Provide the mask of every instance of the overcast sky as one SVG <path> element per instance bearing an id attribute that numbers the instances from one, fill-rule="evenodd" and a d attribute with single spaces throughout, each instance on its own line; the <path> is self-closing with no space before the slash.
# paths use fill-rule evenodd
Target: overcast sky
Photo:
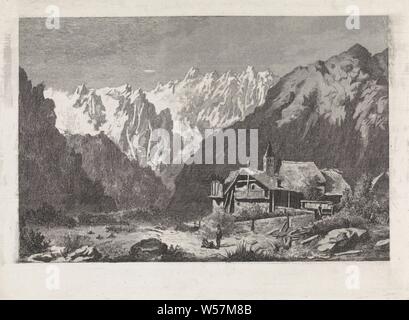
<path id="1" fill-rule="evenodd" d="M 319 59 L 324 60 L 347 49 L 356 43 L 363 45 L 372 53 L 380 52 L 387 47 L 387 36 L 386 17 L 361 17 L 359 30 L 348 30 L 345 26 L 345 17 L 173 17 L 131 18 L 62 18 L 59 30 L 47 30 L 44 18 L 20 19 L 20 64 L 27 72 L 34 84 L 44 82 L 47 87 L 72 91 L 82 82 L 91 87 L 119 86 L 125 83 L 148 90 L 153 88 L 158 81 L 164 82 L 182 78 L 191 66 L 198 67 L 202 72 L 213 71 L 223 72 L 228 70 L 241 71 L 248 65 L 253 65 L 259 71 L 269 69 L 281 76 L 297 66 L 307 64 Z"/>

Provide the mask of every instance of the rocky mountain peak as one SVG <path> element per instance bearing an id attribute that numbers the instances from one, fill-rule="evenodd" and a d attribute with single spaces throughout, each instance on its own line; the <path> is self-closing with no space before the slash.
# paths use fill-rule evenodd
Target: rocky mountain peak
<path id="1" fill-rule="evenodd" d="M 346 52 L 353 56 L 353 57 L 360 58 L 367 58 L 371 56 L 371 53 L 364 47 L 361 44 L 357 43 L 356 44 L 349 48 Z"/>
<path id="2" fill-rule="evenodd" d="M 197 68 L 191 68 L 182 81 L 173 80 L 172 85 L 162 86 L 157 85 L 154 90 L 147 92 L 147 97 L 154 105 L 160 109 L 169 108 L 171 112 L 174 121 L 182 121 L 191 128 L 209 126 L 225 127 L 243 118 L 254 110 L 258 106 L 262 104 L 268 89 L 278 81 L 278 77 L 270 72 L 257 72 L 253 66 L 249 66 L 240 73 L 236 73 L 230 70 L 219 74 L 215 71 L 202 75 Z"/>
<path id="3" fill-rule="evenodd" d="M 198 68 L 194 67 L 191 67 L 186 74 L 184 78 L 184 81 L 188 81 L 189 80 L 194 79 L 199 76 L 200 72 Z"/>
<path id="4" fill-rule="evenodd" d="M 80 85 L 75 89 L 75 94 L 80 96 L 85 95 L 88 93 L 88 90 L 85 84 L 84 83 Z"/>
<path id="5" fill-rule="evenodd" d="M 255 67 L 253 66 L 249 66 L 251 65 L 247 66 L 246 71 L 244 71 L 248 74 L 253 74 L 253 76 L 256 72 Z"/>

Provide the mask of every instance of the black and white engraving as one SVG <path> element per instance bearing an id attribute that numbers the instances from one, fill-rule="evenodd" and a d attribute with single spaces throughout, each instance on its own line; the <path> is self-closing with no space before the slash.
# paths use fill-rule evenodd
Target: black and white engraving
<path id="1" fill-rule="evenodd" d="M 389 153 L 387 16 L 360 17 L 360 28 L 349 28 L 345 17 L 174 17 L 60 18 L 58 28 L 49 28 L 44 18 L 21 18 L 19 33 L 19 256 L 21 262 L 244 261 L 361 261 L 389 259 Z"/>

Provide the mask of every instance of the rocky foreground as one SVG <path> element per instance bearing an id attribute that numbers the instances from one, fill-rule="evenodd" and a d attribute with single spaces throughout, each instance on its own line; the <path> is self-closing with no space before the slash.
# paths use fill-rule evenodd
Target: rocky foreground
<path id="1" fill-rule="evenodd" d="M 113 228 L 105 227 L 92 227 L 87 233 L 86 228 L 77 228 L 70 231 L 87 240 L 87 244 L 75 248 L 53 245 L 43 252 L 37 253 L 23 259 L 24 262 L 119 262 L 154 261 L 298 261 L 343 260 L 389 260 L 389 230 L 387 226 L 373 225 L 359 227 L 353 226 L 347 226 L 335 228 L 323 224 L 315 223 L 299 227 L 295 222 L 293 227 L 289 226 L 285 218 L 271 218 L 257 221 L 255 230 L 251 231 L 250 222 L 242 222 L 236 223 L 233 232 L 223 237 L 220 249 L 203 247 L 203 240 L 208 235 L 202 230 L 189 226 L 183 231 L 178 228 L 161 228 L 157 226 L 130 226 Z"/>

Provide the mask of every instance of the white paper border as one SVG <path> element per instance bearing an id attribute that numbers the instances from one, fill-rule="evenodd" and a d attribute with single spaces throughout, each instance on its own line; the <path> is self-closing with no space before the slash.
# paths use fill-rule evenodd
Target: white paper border
<path id="1" fill-rule="evenodd" d="M 271 1 L 264 0 L 250 1 L 205 0 L 197 1 L 178 0 L 174 1 L 155 0 L 89 1 L 21 1 L 15 4 L 2 0 L 2 17 L 0 27 L 0 41 L 6 33 L 11 35 L 13 57 L 12 88 L 12 107 L 4 105 L 2 100 L 0 122 L 1 134 L 0 147 L 6 168 L 5 173 L 8 183 L 0 186 L 1 211 L 0 230 L 0 298 L 69 299 L 111 298 L 126 299 L 302 299 L 318 298 L 327 299 L 373 299 L 409 298 L 409 211 L 408 207 L 409 155 L 408 131 L 409 127 L 408 89 L 409 65 L 409 2 L 405 0 L 386 1 L 374 0 L 348 1 L 303 0 Z M 326 16 L 345 15 L 347 6 L 354 5 L 359 7 L 361 15 L 388 15 L 390 20 L 390 45 L 389 50 L 390 94 L 389 98 L 390 132 L 390 170 L 391 260 L 387 262 L 317 262 L 197 263 L 125 263 L 55 264 L 60 276 L 60 290 L 47 289 L 47 278 L 50 274 L 50 264 L 14 264 L 16 257 L 18 189 L 17 184 L 17 161 L 18 47 L 18 17 L 45 16 L 45 8 L 49 5 L 58 5 L 62 16 L 158 16 L 219 15 L 306 16 L 311 15 Z M 359 270 L 360 280 L 360 289 L 349 289 L 347 284 L 351 269 Z"/>

